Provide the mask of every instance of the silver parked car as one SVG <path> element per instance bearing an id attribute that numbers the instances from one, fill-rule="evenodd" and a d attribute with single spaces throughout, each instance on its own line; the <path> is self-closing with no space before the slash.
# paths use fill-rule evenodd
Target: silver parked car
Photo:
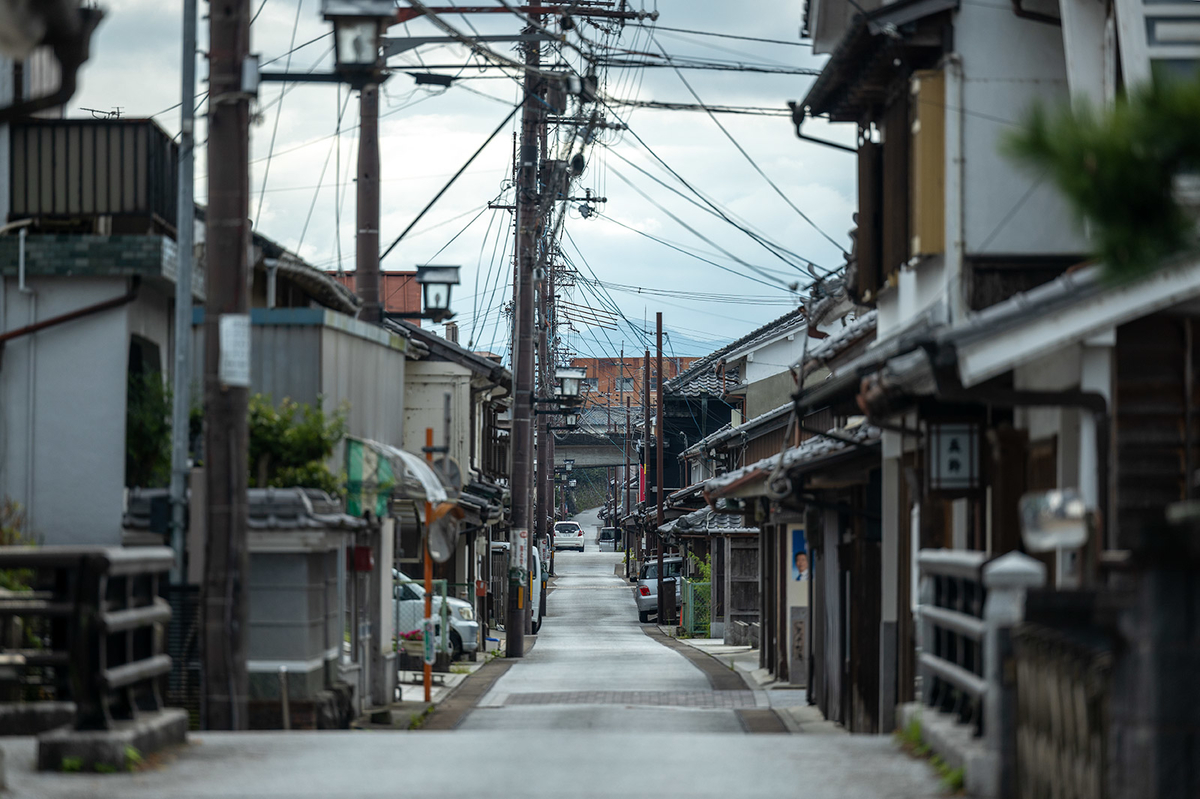
<path id="1" fill-rule="evenodd" d="M 436 626 L 435 632 L 440 642 L 451 655 L 451 659 L 456 659 L 466 652 L 477 651 L 479 643 L 479 626 L 470 603 L 454 597 L 446 598 L 450 632 L 448 641 L 442 642 L 441 617 L 442 596 L 436 594 L 431 598 L 432 611 Z M 412 580 L 398 570 L 393 570 L 394 586 L 394 613 L 398 628 L 394 633 L 401 635 L 420 629 L 424 616 L 424 602 L 425 594 L 423 581 Z"/>
<path id="2" fill-rule="evenodd" d="M 651 560 L 640 567 L 634 592 L 640 622 L 645 623 L 649 621 L 651 615 L 657 616 L 658 565 L 656 560 Z M 666 557 L 663 562 L 664 574 L 664 582 L 674 583 L 677 607 L 680 603 L 682 592 L 682 581 L 683 561 L 681 557 Z"/>

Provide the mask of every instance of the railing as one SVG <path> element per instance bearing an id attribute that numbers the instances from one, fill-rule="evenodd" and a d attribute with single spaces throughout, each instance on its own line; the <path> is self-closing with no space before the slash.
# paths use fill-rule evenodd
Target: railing
<path id="1" fill-rule="evenodd" d="M 918 684 L 919 695 L 924 703 L 941 711 L 954 713 L 960 722 L 973 724 L 976 736 L 983 732 L 983 703 L 986 691 L 982 652 L 985 631 L 983 617 L 985 592 L 981 579 L 981 570 L 986 557 L 982 552 L 950 550 L 922 550 L 918 557 L 920 577 Z"/>
<path id="2" fill-rule="evenodd" d="M 711 583 L 684 580 L 682 588 L 682 598 L 684 602 L 682 623 L 689 636 L 706 638 L 710 635 L 711 613 Z"/>
<path id="3" fill-rule="evenodd" d="M 29 218 L 72 220 L 100 217 L 128 217 L 149 220 L 172 232 L 176 224 L 177 146 L 156 123 L 146 120 L 32 119 L 13 123 L 11 137 L 10 218 Z M 144 226 L 109 230 L 98 228 L 93 232 L 147 232 Z"/>
<path id="4" fill-rule="evenodd" d="M 76 704 L 75 728 L 79 730 L 110 730 L 115 721 L 134 719 L 141 713 L 161 710 L 160 677 L 171 671 L 171 658 L 163 652 L 163 628 L 172 616 L 169 604 L 159 597 L 159 578 L 174 565 L 174 553 L 166 547 L 116 548 L 92 547 L 0 547 L 0 569 L 19 578 L 29 589 L 6 592 L 0 603 L 0 627 L 6 631 L 23 630 L 20 640 L 6 639 L 0 651 L 0 661 L 7 666 L 0 675 L 0 682 L 18 686 L 23 698 L 70 700 Z"/>
<path id="5" fill-rule="evenodd" d="M 1012 634 L 1018 687 L 1016 729 L 1018 797 L 1068 796 L 1072 799 L 1101 799 L 1105 794 L 1109 721 L 1108 698 L 1113 655 L 1109 642 L 1099 640 L 1093 631 L 1089 639 L 1037 624 L 1022 624 Z M 1069 785 L 1070 793 L 1061 793 Z"/>
<path id="6" fill-rule="evenodd" d="M 1016 763 L 1017 678 L 1011 666 L 1012 654 L 1011 630 L 1023 620 L 1026 591 L 1045 584 L 1045 565 L 1023 554 L 1014 551 L 988 562 L 985 553 L 954 550 L 922 550 L 917 557 L 920 574 L 920 605 L 918 609 L 918 695 L 926 706 L 951 714 L 958 722 L 968 724 L 979 743 L 979 755 L 966 770 L 966 788 L 970 795 L 1005 797 L 1014 794 Z"/>

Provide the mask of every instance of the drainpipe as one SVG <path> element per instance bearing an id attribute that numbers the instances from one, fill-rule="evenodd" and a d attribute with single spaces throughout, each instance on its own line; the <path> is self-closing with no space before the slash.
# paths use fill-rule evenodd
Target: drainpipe
<path id="1" fill-rule="evenodd" d="M 263 260 L 267 269 L 266 302 L 268 310 L 276 307 L 277 272 L 278 264 L 278 259 L 268 258 Z"/>
<path id="2" fill-rule="evenodd" d="M 946 243 L 944 262 L 944 286 L 950 323 L 965 316 L 964 288 L 965 252 L 965 79 L 961 55 L 955 52 L 947 55 L 945 67 L 945 87 L 947 114 L 945 122 L 945 157 L 946 163 L 945 203 L 947 208 Z M 955 109 L 949 109 L 950 98 L 954 98 Z"/>

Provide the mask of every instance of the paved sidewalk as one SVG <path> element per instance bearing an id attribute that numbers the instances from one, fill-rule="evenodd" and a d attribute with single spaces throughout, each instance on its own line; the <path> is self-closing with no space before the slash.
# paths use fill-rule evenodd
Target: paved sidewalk
<path id="1" fill-rule="evenodd" d="M 795 733 L 833 735 L 844 735 L 849 734 L 845 728 L 824 718 L 818 709 L 807 702 L 807 691 L 785 682 L 773 680 L 768 670 L 759 667 L 759 650 L 746 646 L 728 646 L 720 639 L 676 638 L 677 641 L 707 654 L 743 678 L 749 690 L 762 693 L 766 705 L 773 710 L 790 732 Z M 664 634 L 669 634 L 670 628 L 660 627 Z"/>

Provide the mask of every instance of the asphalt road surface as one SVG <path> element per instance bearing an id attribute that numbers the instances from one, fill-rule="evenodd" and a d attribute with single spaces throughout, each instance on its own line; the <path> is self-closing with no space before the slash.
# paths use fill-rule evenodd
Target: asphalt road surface
<path id="1" fill-rule="evenodd" d="M 578 517 L 587 534 L 587 551 L 556 554 L 557 584 L 548 599 L 548 613 L 534 649 L 505 672 L 453 732 L 390 732 L 196 733 L 187 747 L 164 758 L 156 768 L 132 775 L 33 774 L 34 740 L 29 738 L 0 740 L 8 760 L 9 797 L 139 799 L 233 797 L 328 799 L 347 797 L 689 797 L 785 797 L 862 799 L 942 796 L 928 765 L 899 752 L 887 736 L 750 734 L 747 713 L 771 714 L 764 693 L 725 678 L 715 680 L 679 651 L 642 631 L 629 583 L 613 573 L 621 554 L 597 550 L 595 511 Z"/>

